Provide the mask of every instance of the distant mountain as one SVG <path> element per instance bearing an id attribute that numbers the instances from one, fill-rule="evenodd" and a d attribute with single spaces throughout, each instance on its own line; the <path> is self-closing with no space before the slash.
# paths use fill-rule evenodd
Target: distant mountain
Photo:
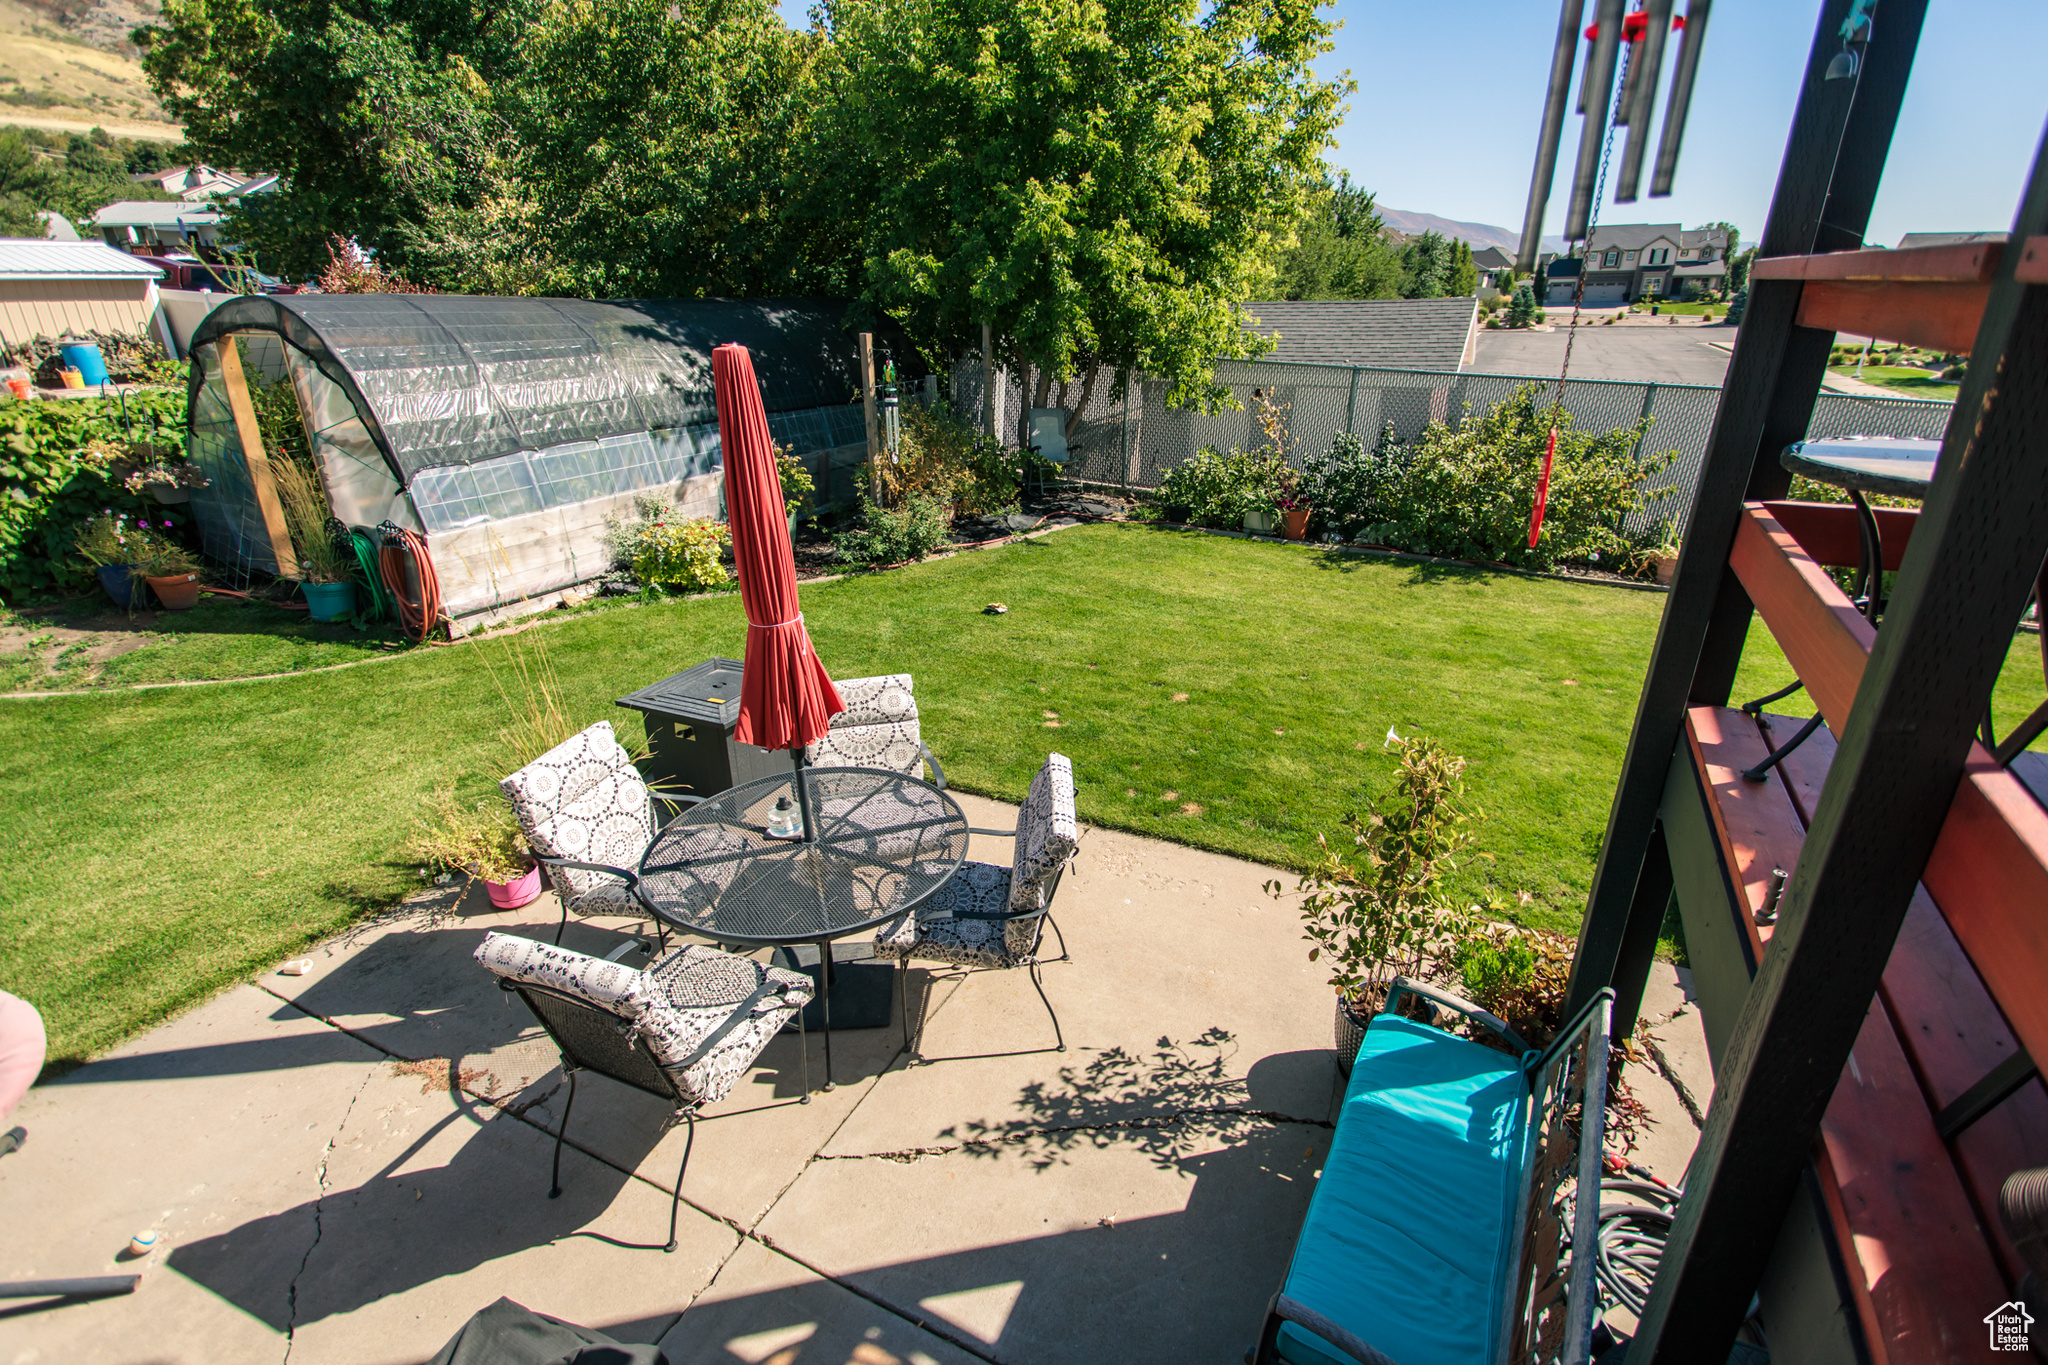
<path id="1" fill-rule="evenodd" d="M 1380 206 L 1376 210 L 1390 229 L 1411 236 L 1433 230 L 1447 237 L 1466 241 L 1475 248 L 1494 246 L 1511 256 L 1519 249 L 1519 232 L 1490 224 L 1452 220 L 1428 213 L 1400 210 Z M 1561 237 L 1544 237 L 1542 250 L 1562 252 L 1566 245 Z"/>

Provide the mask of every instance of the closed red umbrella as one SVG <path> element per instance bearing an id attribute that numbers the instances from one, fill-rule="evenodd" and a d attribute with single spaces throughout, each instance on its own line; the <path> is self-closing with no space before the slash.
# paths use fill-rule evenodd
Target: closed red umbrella
<path id="1" fill-rule="evenodd" d="M 794 560 L 780 480 L 759 387 L 747 348 L 727 343 L 713 349 L 713 372 L 726 482 L 726 499 L 741 595 L 749 623 L 740 706 L 734 738 L 764 748 L 788 748 L 801 767 L 803 747 L 826 734 L 831 717 L 846 708 L 809 639 L 800 610 Z M 799 783 L 799 795 L 809 836 L 809 811 Z"/>

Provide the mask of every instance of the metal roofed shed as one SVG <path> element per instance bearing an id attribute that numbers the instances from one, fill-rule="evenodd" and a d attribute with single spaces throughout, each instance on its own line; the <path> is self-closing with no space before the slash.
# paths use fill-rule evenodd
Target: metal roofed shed
<path id="1" fill-rule="evenodd" d="M 810 465 L 821 505 L 851 495 L 854 468 L 867 456 L 854 334 L 840 325 L 847 306 L 834 300 L 583 300 L 434 295 L 300 295 L 236 296 L 216 307 L 193 332 L 189 450 L 212 482 L 192 502 L 207 555 L 243 570 L 275 573 L 290 554 L 249 403 L 251 389 L 289 381 L 334 513 L 345 524 L 369 529 L 387 521 L 424 535 L 451 619 L 506 609 L 595 577 L 610 568 L 603 543 L 607 517 L 630 517 L 635 496 L 662 492 L 688 516 L 717 516 L 722 508 L 721 458 L 710 362 L 713 346 L 736 340 L 753 354 L 773 437 Z"/>
<path id="2" fill-rule="evenodd" d="M 103 207 L 93 215 L 93 223 L 107 244 L 155 244 L 161 246 L 214 245 L 221 214 L 211 206 L 183 201 L 120 201 Z"/>
<path id="3" fill-rule="evenodd" d="M 0 239 L 0 341 L 16 346 L 38 335 L 57 337 L 73 332 L 146 332 L 157 306 L 157 280 L 161 272 L 156 267 L 100 243 L 27 238 Z"/>
<path id="4" fill-rule="evenodd" d="M 1244 304 L 1248 326 L 1259 334 L 1277 339 L 1276 348 L 1261 359 L 1284 362 L 1457 372 L 1476 359 L 1476 295 L 1445 298 L 1317 301 L 1269 301 Z"/>

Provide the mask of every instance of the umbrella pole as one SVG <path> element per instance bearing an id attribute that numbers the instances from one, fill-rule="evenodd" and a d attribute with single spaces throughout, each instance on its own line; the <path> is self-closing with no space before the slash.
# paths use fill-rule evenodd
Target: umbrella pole
<path id="1" fill-rule="evenodd" d="M 802 822 L 802 838 L 806 843 L 815 842 L 811 808 L 808 795 L 808 784 L 804 777 L 805 759 L 803 745 L 794 745 L 790 747 L 794 769 L 793 784 L 795 788 Z"/>

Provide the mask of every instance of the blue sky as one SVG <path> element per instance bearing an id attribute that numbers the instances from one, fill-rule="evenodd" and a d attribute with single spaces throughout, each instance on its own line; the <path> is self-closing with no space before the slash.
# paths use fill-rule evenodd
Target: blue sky
<path id="1" fill-rule="evenodd" d="M 1556 0 L 1467 0 L 1457 5 L 1342 0 L 1328 12 L 1344 23 L 1323 66 L 1327 76 L 1348 68 L 1360 85 L 1329 161 L 1387 206 L 1520 229 L 1558 12 Z M 1871 242 L 1894 246 L 1905 231 L 2007 230 L 2048 114 L 2048 82 L 2041 75 L 2041 54 L 2048 49 L 2048 7 L 2034 0 L 1932 0 L 1912 80 L 1868 234 Z M 1819 4 L 1721 0 L 1713 12 L 1672 197 L 1599 208 L 1608 222 L 1731 221 L 1754 243 L 1767 212 Z M 1569 114 L 1545 232 L 1560 231 L 1580 120 Z"/>

